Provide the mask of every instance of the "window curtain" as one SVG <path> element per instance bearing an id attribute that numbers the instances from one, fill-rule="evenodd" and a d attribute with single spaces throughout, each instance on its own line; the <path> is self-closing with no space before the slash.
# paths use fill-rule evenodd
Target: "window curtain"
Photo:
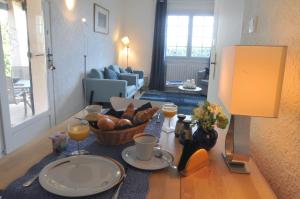
<path id="1" fill-rule="evenodd" d="M 152 59 L 151 71 L 149 88 L 152 90 L 161 90 L 161 91 L 165 89 L 166 77 L 165 51 L 165 35 L 166 29 L 167 7 L 167 0 L 157 0 L 156 7 L 155 21 L 154 34 L 153 46 Z"/>

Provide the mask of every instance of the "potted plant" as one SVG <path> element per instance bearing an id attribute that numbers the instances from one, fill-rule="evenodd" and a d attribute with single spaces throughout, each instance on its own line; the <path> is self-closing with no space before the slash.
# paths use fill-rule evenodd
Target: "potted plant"
<path id="1" fill-rule="evenodd" d="M 193 136 L 193 140 L 196 145 L 200 148 L 205 148 L 203 149 L 209 150 L 215 145 L 218 137 L 218 134 L 215 128 L 225 129 L 226 128 L 228 123 L 228 119 L 224 113 L 219 105 L 211 103 L 205 100 L 204 104 L 199 104 L 199 106 L 193 110 L 193 119 L 194 121 L 198 126 L 197 130 L 194 132 Z"/>

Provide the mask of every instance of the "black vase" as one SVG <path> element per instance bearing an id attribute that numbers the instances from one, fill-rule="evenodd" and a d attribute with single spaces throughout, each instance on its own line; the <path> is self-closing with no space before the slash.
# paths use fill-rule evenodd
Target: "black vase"
<path id="1" fill-rule="evenodd" d="M 218 135 L 216 130 L 212 129 L 209 130 L 205 129 L 202 128 L 201 125 L 198 125 L 198 127 L 196 131 L 194 132 L 193 137 L 193 141 L 196 146 L 198 146 L 198 148 L 203 148 L 207 150 L 208 151 L 215 146 L 215 145 L 217 141 Z"/>

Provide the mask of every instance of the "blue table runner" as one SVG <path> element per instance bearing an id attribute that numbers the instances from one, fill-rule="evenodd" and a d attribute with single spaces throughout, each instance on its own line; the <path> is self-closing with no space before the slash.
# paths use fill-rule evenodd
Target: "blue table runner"
<path id="1" fill-rule="evenodd" d="M 96 155 L 107 156 L 112 158 L 118 161 L 127 168 L 127 176 L 121 189 L 120 192 L 119 198 L 124 199 L 145 199 L 147 195 L 149 183 L 149 176 L 152 172 L 136 169 L 128 165 L 122 160 L 121 153 L 123 149 L 134 144 L 133 142 L 128 143 L 123 145 L 113 146 L 104 146 L 97 143 L 95 134 L 91 134 L 85 141 L 81 142 L 81 147 L 89 151 L 92 155 Z M 2 199 L 62 199 L 67 198 L 61 196 L 55 195 L 43 189 L 37 180 L 29 187 L 25 188 L 21 185 L 39 172 L 48 164 L 58 159 L 59 155 L 53 154 L 49 154 L 38 163 L 28 170 L 26 174 L 13 182 L 3 191 L 2 195 Z M 159 138 L 164 118 L 162 116 L 158 119 L 153 119 L 147 126 L 144 131 L 144 132 L 152 134 Z M 115 191 L 116 187 L 101 193 L 90 196 L 79 198 L 100 199 L 107 199 L 112 197 Z M 66 152 L 67 154 L 76 149 L 76 142 L 71 140 L 70 139 L 69 145 Z"/>

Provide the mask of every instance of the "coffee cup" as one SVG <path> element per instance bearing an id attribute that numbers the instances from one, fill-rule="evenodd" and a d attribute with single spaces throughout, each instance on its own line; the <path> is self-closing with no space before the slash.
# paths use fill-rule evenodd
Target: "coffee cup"
<path id="1" fill-rule="evenodd" d="M 136 158 L 143 161 L 147 161 L 151 159 L 153 152 L 154 147 L 157 145 L 157 141 L 158 141 L 156 137 L 150 134 L 142 133 L 135 135 L 134 138 L 136 149 Z"/>

